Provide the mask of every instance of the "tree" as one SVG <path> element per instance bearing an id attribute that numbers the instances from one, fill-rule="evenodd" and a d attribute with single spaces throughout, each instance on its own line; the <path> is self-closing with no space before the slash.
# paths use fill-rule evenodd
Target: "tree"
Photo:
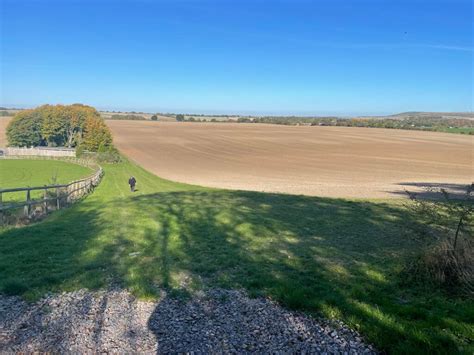
<path id="1" fill-rule="evenodd" d="M 115 115 L 111 115 L 108 119 L 115 120 L 145 120 L 147 119 L 143 116 L 134 114 L 113 114 Z"/>
<path id="2" fill-rule="evenodd" d="M 41 129 L 42 118 L 40 114 L 34 110 L 25 110 L 16 114 L 15 116 L 7 126 L 6 133 L 9 145 L 12 146 L 27 147 L 38 146 L 42 144 Z"/>
<path id="3" fill-rule="evenodd" d="M 151 119 L 153 121 L 158 121 L 158 117 L 156 114 L 152 116 Z"/>
<path id="4" fill-rule="evenodd" d="M 32 110 L 22 111 L 15 116 L 8 128 L 7 138 L 11 146 L 36 146 L 41 145 L 74 147 L 80 145 L 83 140 L 86 141 L 84 148 L 96 152 L 101 144 L 106 147 L 112 146 L 112 138 L 108 129 L 100 115 L 95 108 L 80 104 L 75 104 L 70 106 L 60 105 L 44 105 Z"/>
<path id="5" fill-rule="evenodd" d="M 112 146 L 112 137 L 110 132 L 108 128 L 104 122 L 101 118 L 91 117 L 87 117 L 85 122 L 84 129 L 83 140 L 81 144 L 86 150 L 93 151 L 95 152 L 106 147 Z"/>
<path id="6" fill-rule="evenodd" d="M 36 109 L 40 114 L 42 118 L 41 134 L 48 146 L 64 146 L 66 138 L 66 133 L 68 117 L 66 107 L 62 105 L 53 106 L 49 105 L 45 105 Z"/>
<path id="7" fill-rule="evenodd" d="M 82 138 L 82 134 L 87 117 L 93 117 L 97 119 L 101 119 L 100 115 L 95 108 L 86 105 L 78 104 L 74 104 L 69 107 L 69 118 L 66 130 L 66 143 L 67 147 L 71 147 L 76 146 L 80 144 Z"/>
<path id="8" fill-rule="evenodd" d="M 182 114 L 177 114 L 176 117 L 176 121 L 181 122 L 185 121 L 185 116 Z"/>

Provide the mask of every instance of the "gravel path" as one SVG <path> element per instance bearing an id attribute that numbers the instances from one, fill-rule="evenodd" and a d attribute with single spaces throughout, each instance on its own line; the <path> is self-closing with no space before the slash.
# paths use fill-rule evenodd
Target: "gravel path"
<path id="1" fill-rule="evenodd" d="M 343 325 L 314 319 L 299 313 L 289 311 L 265 298 L 250 299 L 244 292 L 215 289 L 195 295 L 192 299 L 182 300 L 165 295 L 157 302 L 138 301 L 125 290 L 115 290 L 92 292 L 84 290 L 46 297 L 33 304 L 29 304 L 16 297 L 0 296 L 0 352 L 20 351 L 24 352 L 39 351 L 70 352 L 142 352 L 147 353 L 190 352 L 213 353 L 232 352 L 245 353 L 249 352 L 268 353 L 279 352 L 374 353 L 374 349 L 363 342 L 359 335 Z"/>

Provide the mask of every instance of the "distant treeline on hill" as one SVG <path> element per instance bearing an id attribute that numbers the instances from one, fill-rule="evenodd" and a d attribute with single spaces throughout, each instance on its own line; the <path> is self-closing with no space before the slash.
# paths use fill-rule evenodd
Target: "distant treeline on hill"
<path id="1" fill-rule="evenodd" d="M 255 117 L 251 118 L 245 117 L 239 117 L 237 122 L 242 123 L 263 123 L 287 125 L 335 126 L 354 127 L 388 128 L 393 129 L 420 130 L 458 133 L 474 135 L 474 120 L 458 118 L 445 118 L 441 116 L 432 116 L 422 117 L 418 116 L 399 118 L 351 118 L 349 119 L 333 117 L 302 117 L 290 116 L 286 117 L 280 116 L 266 116 L 264 117 Z"/>
<path id="2" fill-rule="evenodd" d="M 3 107 L 4 106 L 0 107 L 0 110 L 14 110 L 16 111 L 23 110 L 26 108 L 13 108 Z"/>
<path id="3" fill-rule="evenodd" d="M 220 118 L 224 117 L 233 118 L 242 117 L 241 115 L 223 114 L 196 114 L 188 113 L 184 114 L 170 113 L 160 113 L 160 115 L 165 116 L 171 117 L 175 117 L 178 115 L 180 115 L 192 117 L 205 117 L 205 118 L 209 117 Z"/>
<path id="4" fill-rule="evenodd" d="M 145 120 L 147 119 L 143 116 L 134 114 L 114 114 L 109 117 L 105 118 L 107 119 L 116 120 Z"/>

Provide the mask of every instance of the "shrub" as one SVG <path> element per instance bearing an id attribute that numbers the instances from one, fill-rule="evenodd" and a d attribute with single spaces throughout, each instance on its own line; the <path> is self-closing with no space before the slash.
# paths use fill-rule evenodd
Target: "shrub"
<path id="1" fill-rule="evenodd" d="M 152 121 L 158 121 L 158 117 L 155 113 L 155 115 L 152 115 L 151 118 Z"/>
<path id="2" fill-rule="evenodd" d="M 420 253 L 416 257 L 406 268 L 409 280 L 421 283 L 428 282 L 437 286 L 440 286 L 447 290 L 471 296 L 474 296 L 474 251 L 472 242 L 462 239 L 455 250 L 452 245 L 448 240 L 444 240 L 427 247 Z"/>
<path id="3" fill-rule="evenodd" d="M 431 193 L 438 193 L 439 198 L 430 200 L 424 199 L 419 199 L 417 194 L 407 192 L 411 201 L 407 206 L 412 212 L 418 222 L 413 230 L 416 236 L 427 242 L 420 254 L 410 263 L 406 270 L 410 279 L 418 281 L 429 281 L 450 290 L 458 290 L 471 296 L 474 294 L 474 184 L 471 184 L 462 197 L 453 198 L 446 190 L 442 189 L 438 191 L 431 189 Z"/>
<path id="4" fill-rule="evenodd" d="M 177 114 L 176 117 L 176 121 L 181 122 L 185 121 L 185 116 L 182 114 Z"/>
<path id="5" fill-rule="evenodd" d="M 96 160 L 100 163 L 119 163 L 121 160 L 121 156 L 117 149 L 115 147 L 111 146 L 101 146 L 96 154 Z"/>
<path id="6" fill-rule="evenodd" d="M 78 145 L 75 150 L 76 158 L 80 158 L 84 156 L 85 150 L 83 145 Z"/>

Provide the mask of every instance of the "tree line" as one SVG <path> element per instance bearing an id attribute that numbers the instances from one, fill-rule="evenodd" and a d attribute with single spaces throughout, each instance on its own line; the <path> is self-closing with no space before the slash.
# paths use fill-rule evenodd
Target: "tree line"
<path id="1" fill-rule="evenodd" d="M 18 112 L 11 121 L 7 127 L 6 131 L 8 142 L 10 146 L 26 147 L 35 147 L 40 146 L 77 148 L 94 152 L 105 152 L 113 149 L 112 136 L 108 128 L 98 112 L 95 108 L 86 105 L 78 104 L 71 105 L 44 105 L 34 109 L 30 109 Z"/>
<path id="2" fill-rule="evenodd" d="M 129 114 L 114 114 L 107 118 L 105 119 L 116 120 L 146 120 L 146 118 L 145 117 L 141 115 Z"/>
<path id="3" fill-rule="evenodd" d="M 432 115 L 428 116 L 416 115 L 410 115 L 406 117 L 380 118 L 344 118 L 331 116 L 323 117 L 279 116 L 238 116 L 237 120 L 220 120 L 212 119 L 209 121 L 223 123 L 227 122 L 250 123 L 260 123 L 286 125 L 330 126 L 351 127 L 385 128 L 392 129 L 417 130 L 434 131 L 456 133 L 474 135 L 474 120 L 465 118 L 449 118 L 441 116 Z M 181 114 L 176 114 L 175 117 L 177 122 L 203 122 L 198 118 Z"/>
<path id="4" fill-rule="evenodd" d="M 264 123 L 286 125 L 332 126 L 353 127 L 390 128 L 396 129 L 419 130 L 450 132 L 474 135 L 474 120 L 459 118 L 444 118 L 440 116 L 430 116 L 428 117 L 414 116 L 403 118 L 349 118 L 327 117 L 308 117 L 286 116 L 266 116 L 262 117 L 240 117 L 236 122 L 243 123 Z"/>

